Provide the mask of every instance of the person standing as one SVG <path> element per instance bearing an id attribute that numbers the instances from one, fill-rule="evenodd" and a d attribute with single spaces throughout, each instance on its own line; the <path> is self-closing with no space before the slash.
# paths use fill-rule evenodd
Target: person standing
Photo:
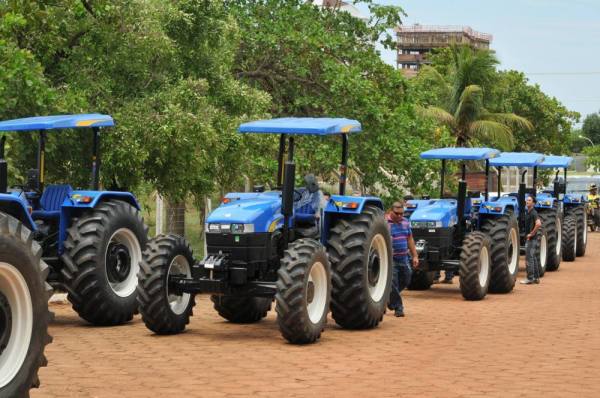
<path id="1" fill-rule="evenodd" d="M 526 209 L 524 219 L 524 228 L 527 233 L 526 238 L 526 261 L 527 279 L 521 281 L 521 284 L 539 284 L 540 282 L 539 270 L 540 266 L 539 262 L 538 253 L 540 241 L 540 236 L 539 231 L 542 226 L 542 223 L 535 208 L 536 198 L 532 196 L 528 196 L 526 199 Z"/>
<path id="2" fill-rule="evenodd" d="M 407 287 L 410 282 L 412 274 L 411 264 L 409 264 L 409 251 L 412 258 L 412 267 L 417 267 L 419 263 L 418 255 L 412 233 L 409 220 L 404 217 L 404 201 L 396 201 L 392 206 L 391 210 L 386 216 L 392 238 L 393 254 L 393 263 L 392 288 L 390 295 L 388 308 L 394 311 L 396 317 L 404 317 L 404 307 L 400 293 Z"/>
<path id="3" fill-rule="evenodd" d="M 597 192 L 597 184 L 591 184 L 589 192 L 588 199 L 590 211 L 590 215 L 593 221 L 593 230 L 597 230 L 600 226 L 600 197 Z"/>

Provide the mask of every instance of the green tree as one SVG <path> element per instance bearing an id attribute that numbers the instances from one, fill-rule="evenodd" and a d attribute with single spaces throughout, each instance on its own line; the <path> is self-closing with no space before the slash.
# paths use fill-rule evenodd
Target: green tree
<path id="1" fill-rule="evenodd" d="M 583 122 L 582 128 L 582 132 L 584 136 L 588 138 L 595 144 L 600 144 L 600 113 L 593 113 L 586 116 Z"/>
<path id="2" fill-rule="evenodd" d="M 513 134 L 515 141 L 515 151 L 533 151 L 558 154 L 570 152 L 570 146 L 572 142 L 577 142 L 578 138 L 573 136 L 572 125 L 579 120 L 579 113 L 570 111 L 555 98 L 545 94 L 538 85 L 531 84 L 522 72 L 512 71 L 499 71 L 494 85 L 490 89 L 490 101 L 489 108 L 496 112 L 510 112 L 518 114 L 526 118 L 532 123 L 533 129 L 518 128 L 513 130 Z"/>
<path id="3" fill-rule="evenodd" d="M 373 16 L 370 21 L 360 20 L 336 9 L 324 9 L 300 0 L 268 0 L 254 1 L 230 0 L 225 3 L 240 27 L 240 46 L 236 56 L 234 72 L 240 80 L 269 93 L 272 97 L 271 114 L 275 116 L 332 116 L 354 118 L 362 123 L 364 132 L 351 137 L 350 173 L 353 186 L 364 193 L 381 192 L 390 197 L 396 197 L 408 189 L 417 192 L 429 189 L 430 182 L 427 178 L 431 165 L 422 163 L 418 155 L 422 149 L 445 142 L 447 136 L 442 132 L 436 133 L 434 123 L 417 115 L 413 105 L 414 97 L 421 94 L 417 89 L 409 91 L 408 84 L 401 72 L 383 62 L 375 46 L 378 39 L 384 46 L 391 44 L 386 33 L 388 29 L 396 26 L 404 14 L 400 7 L 381 7 L 371 2 L 367 2 Z M 298 171 L 300 175 L 305 172 L 314 172 L 333 184 L 336 179 L 340 155 L 339 137 L 326 140 L 303 137 L 297 148 Z M 271 146 L 258 150 L 252 174 L 270 181 L 275 174 L 276 139 L 248 137 L 249 141 Z"/>
<path id="4" fill-rule="evenodd" d="M 468 146 L 478 143 L 499 147 L 505 150 L 512 149 L 514 145 L 513 134 L 513 129 L 518 128 L 531 129 L 532 125 L 527 119 L 512 113 L 490 112 L 485 106 L 485 89 L 494 79 L 498 60 L 491 51 L 473 50 L 468 47 L 450 47 L 449 87 L 447 101 L 441 106 L 431 105 L 421 110 L 424 115 L 431 117 L 447 127 L 452 133 L 455 138 L 457 146 Z M 430 69 L 427 74 L 436 73 Z"/>

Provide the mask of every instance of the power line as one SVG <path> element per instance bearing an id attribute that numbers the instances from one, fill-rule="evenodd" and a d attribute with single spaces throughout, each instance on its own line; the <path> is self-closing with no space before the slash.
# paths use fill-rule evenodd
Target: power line
<path id="1" fill-rule="evenodd" d="M 527 75 L 572 75 L 576 76 L 589 75 L 600 75 L 600 71 L 590 71 L 588 72 L 540 72 L 524 73 Z"/>

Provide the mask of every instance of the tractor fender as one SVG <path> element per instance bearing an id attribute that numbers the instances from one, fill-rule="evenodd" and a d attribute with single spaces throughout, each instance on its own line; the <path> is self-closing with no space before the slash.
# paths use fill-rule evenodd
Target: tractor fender
<path id="1" fill-rule="evenodd" d="M 380 198 L 374 197 L 358 197 L 352 196 L 332 195 L 331 199 L 324 209 L 325 214 L 337 214 L 341 215 L 346 214 L 360 214 L 366 205 L 371 205 L 384 210 L 383 203 Z"/>
<path id="2" fill-rule="evenodd" d="M 546 194 L 541 194 L 536 197 L 537 201 L 535 207 L 535 208 L 548 209 L 554 208 L 556 203 L 557 199 L 550 195 Z"/>
<path id="3" fill-rule="evenodd" d="M 138 210 L 141 210 L 139 203 L 133 194 L 129 192 L 109 191 L 82 191 L 78 190 L 71 193 L 70 197 L 66 199 L 61 206 L 61 212 L 59 228 L 58 252 L 61 256 L 64 252 L 64 242 L 67 237 L 67 231 L 71 224 L 73 218 L 79 216 L 82 212 L 93 209 L 102 202 L 113 199 L 120 200 L 130 204 Z"/>
<path id="4" fill-rule="evenodd" d="M 0 194 L 0 212 L 7 214 L 15 218 L 32 231 L 37 230 L 36 224 L 31 217 L 29 210 L 28 211 L 29 206 L 24 200 L 17 196 L 9 194 Z"/>
<path id="5" fill-rule="evenodd" d="M 495 201 L 482 202 L 479 208 L 479 215 L 489 215 L 498 216 L 506 214 L 511 211 L 516 212 L 518 208 L 518 202 L 517 198 L 510 196 L 505 196 L 499 198 Z"/>
<path id="6" fill-rule="evenodd" d="M 137 200 L 133 194 L 129 192 L 111 191 L 78 191 L 80 190 L 72 192 L 70 197 L 63 203 L 62 207 L 64 208 L 87 209 L 94 208 L 101 202 L 113 199 L 120 200 L 129 203 L 137 209 L 142 210 Z"/>
<path id="7" fill-rule="evenodd" d="M 330 237 L 330 230 L 338 219 L 362 213 L 363 209 L 368 205 L 377 207 L 384 210 L 384 205 L 380 198 L 374 197 L 361 197 L 337 195 L 332 195 L 331 199 L 324 208 L 323 213 L 323 217 L 321 227 L 321 241 L 325 246 Z"/>
<path id="8" fill-rule="evenodd" d="M 567 194 L 566 194 L 563 199 L 563 203 L 564 205 L 573 206 L 577 206 L 585 204 L 585 199 L 583 195 Z"/>

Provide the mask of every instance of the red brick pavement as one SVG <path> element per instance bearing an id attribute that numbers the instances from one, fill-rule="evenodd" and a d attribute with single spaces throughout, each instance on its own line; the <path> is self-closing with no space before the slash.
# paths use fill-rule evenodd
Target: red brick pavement
<path id="1" fill-rule="evenodd" d="M 110 328 L 87 327 L 67 305 L 52 305 L 57 319 L 51 327 L 54 343 L 47 348 L 50 365 L 41 371 L 42 388 L 31 393 L 34 398 L 61 397 L 372 397 L 549 397 L 599 397 L 600 390 L 600 234 L 590 234 L 587 256 L 572 263 L 563 263 L 558 272 L 547 274 L 540 285 L 526 286 L 518 285 L 513 293 L 506 295 L 491 295 L 481 302 L 467 302 L 462 299 L 457 285 L 435 286 L 427 292 L 406 292 L 407 317 L 402 319 L 387 315 L 379 328 L 371 331 L 348 331 L 338 328 L 331 320 L 320 342 L 309 346 L 289 345 L 280 337 L 273 310 L 265 321 L 252 325 L 234 325 L 221 320 L 206 299 L 201 299 L 187 332 L 178 336 L 160 337 L 151 334 L 137 317 L 130 325 Z"/>

